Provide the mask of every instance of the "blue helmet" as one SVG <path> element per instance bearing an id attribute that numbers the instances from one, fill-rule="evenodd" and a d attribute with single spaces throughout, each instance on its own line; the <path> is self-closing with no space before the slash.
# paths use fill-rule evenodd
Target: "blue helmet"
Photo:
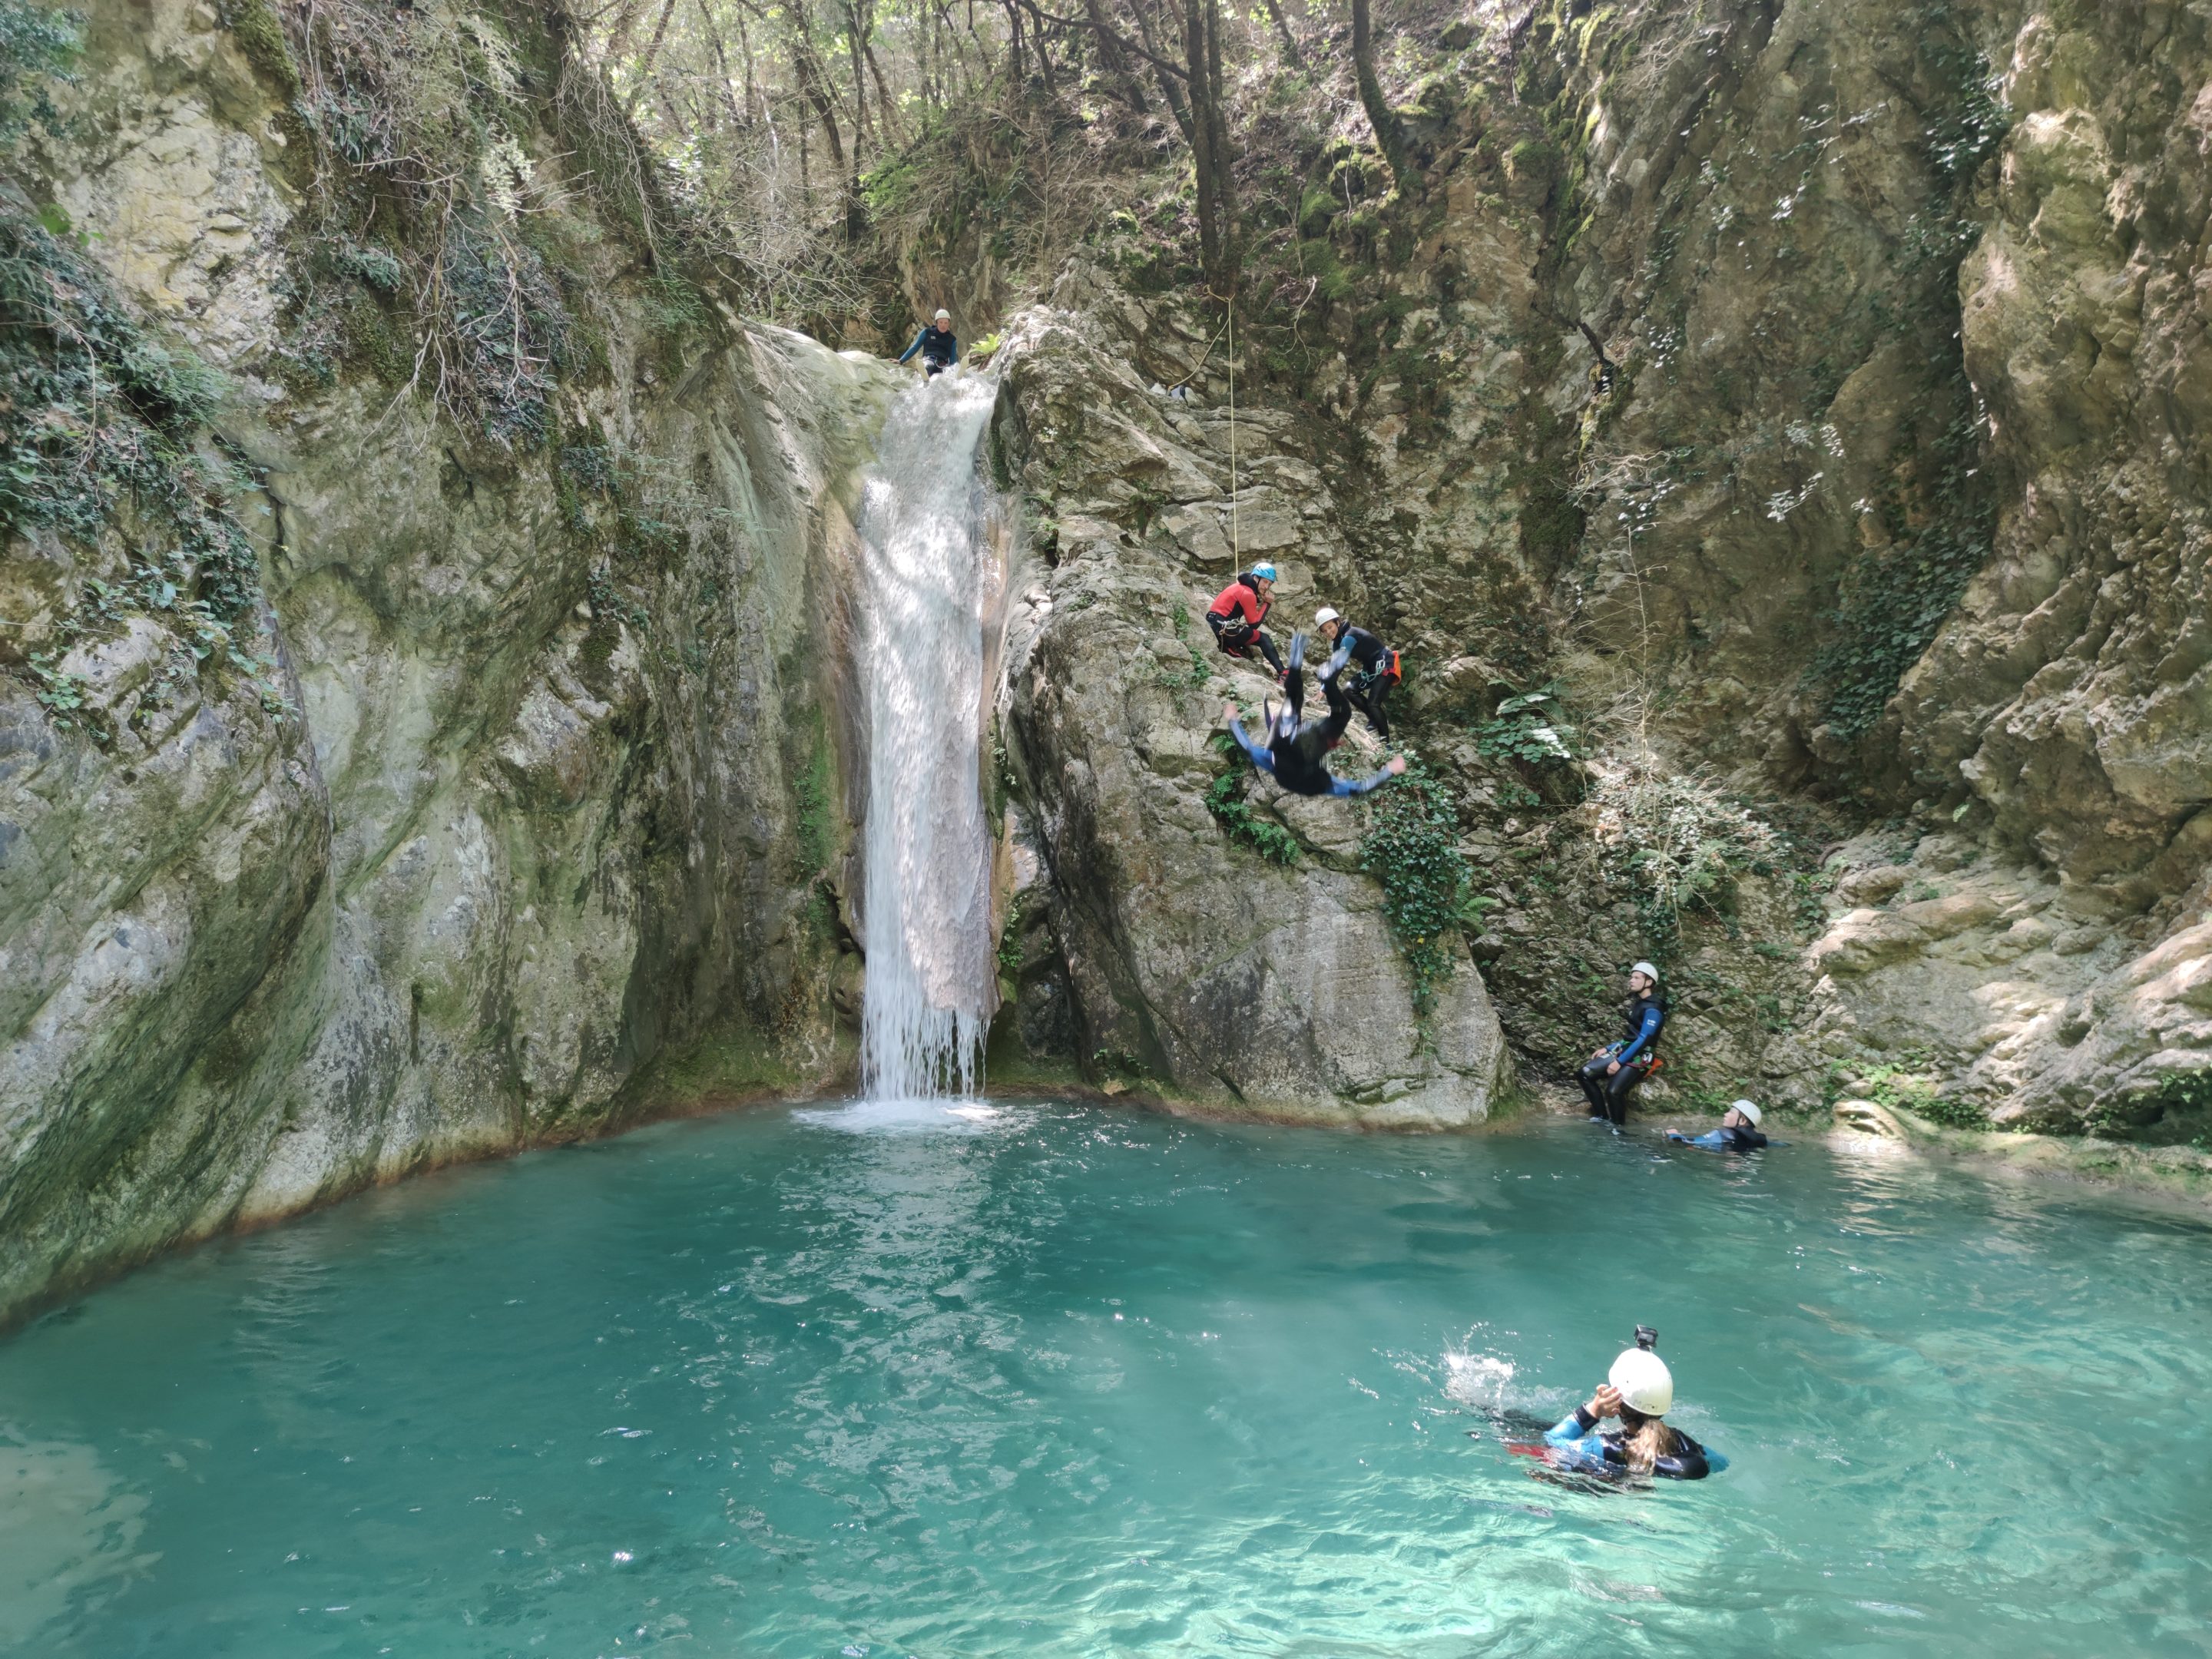
<path id="1" fill-rule="evenodd" d="M 1272 562 L 1263 562 L 1251 567 L 1249 574 L 1255 579 L 1273 581 L 1278 579 L 1277 568 Z"/>

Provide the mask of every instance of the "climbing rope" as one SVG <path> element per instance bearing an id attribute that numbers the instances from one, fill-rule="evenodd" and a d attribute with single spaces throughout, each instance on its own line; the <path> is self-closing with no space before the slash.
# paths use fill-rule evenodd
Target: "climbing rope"
<path id="1" fill-rule="evenodd" d="M 1236 568 L 1242 568 L 1236 392 L 1236 362 L 1234 290 L 1225 298 L 1207 289 L 1207 295 L 1224 304 L 1226 317 L 1224 331 L 1218 331 L 1214 340 L 1219 343 L 1225 332 L 1228 349 L 1227 358 L 1229 429 L 1231 459 L 1231 497 L 1232 556 Z M 1212 347 L 1210 343 L 1206 356 L 1211 356 Z"/>
<path id="2" fill-rule="evenodd" d="M 1237 568 L 1242 568 L 1241 537 L 1238 518 L 1238 459 L 1237 426 L 1236 382 L 1237 349 L 1234 333 L 1234 290 L 1228 302 L 1227 337 L 1228 400 L 1231 461 L 1232 553 L 1233 562 Z"/>

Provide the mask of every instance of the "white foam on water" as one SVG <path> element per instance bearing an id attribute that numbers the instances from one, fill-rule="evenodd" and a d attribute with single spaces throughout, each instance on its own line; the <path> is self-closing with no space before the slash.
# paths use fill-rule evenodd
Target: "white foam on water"
<path id="1" fill-rule="evenodd" d="M 974 1094 L 980 1085 L 983 1041 L 998 999 L 991 936 L 991 840 L 984 808 L 980 759 L 989 689 L 985 621 L 1005 577 L 988 527 L 992 499 L 975 457 L 996 397 L 994 381 L 957 368 L 905 392 L 891 407 L 868 478 L 859 527 L 865 555 L 865 618 L 857 669 L 866 691 L 870 752 L 860 932 L 866 962 L 860 1059 L 863 1094 L 876 1102 Z"/>
<path id="2" fill-rule="evenodd" d="M 1446 1376 L 1444 1392 L 1450 1397 L 1463 1403 L 1499 1411 L 1507 1406 L 1507 1391 L 1516 1375 L 1516 1366 L 1510 1361 L 1498 1357 L 1451 1350 L 1445 1354 Z"/>
<path id="3" fill-rule="evenodd" d="M 835 1106 L 799 1109 L 792 1114 L 795 1119 L 816 1127 L 859 1135 L 891 1135 L 921 1133 L 978 1134 L 1020 1126 L 1029 1116 L 1018 1109 L 974 1100 L 939 1097 L 923 1098 L 866 1099 Z"/>

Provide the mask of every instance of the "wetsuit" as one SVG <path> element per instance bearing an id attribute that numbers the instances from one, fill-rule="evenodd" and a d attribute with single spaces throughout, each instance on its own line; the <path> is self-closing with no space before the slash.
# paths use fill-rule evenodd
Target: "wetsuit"
<path id="1" fill-rule="evenodd" d="M 954 366 L 957 360 L 957 343 L 956 335 L 951 330 L 939 330 L 933 323 L 919 331 L 910 345 L 896 362 L 902 366 L 919 351 L 924 357 L 927 376 L 930 378 Z"/>
<path id="2" fill-rule="evenodd" d="M 1352 675 L 1346 691 L 1352 702 L 1365 714 L 1372 730 L 1387 740 L 1390 733 L 1384 702 L 1392 683 L 1393 654 L 1380 639 L 1364 629 L 1347 625 L 1340 631 L 1335 642 L 1340 649 L 1347 650 L 1358 672 Z"/>
<path id="3" fill-rule="evenodd" d="M 1264 746 L 1247 736 L 1241 721 L 1231 722 L 1230 732 L 1256 768 L 1273 775 L 1285 791 L 1306 796 L 1358 796 L 1381 786 L 1394 775 L 1387 769 L 1357 782 L 1336 778 L 1327 769 L 1326 755 L 1339 744 L 1353 711 L 1337 682 L 1343 660 L 1341 653 L 1322 669 L 1320 678 L 1331 712 L 1323 719 L 1302 722 L 1304 635 L 1294 636 L 1286 681 L 1287 703 L 1279 716 L 1268 706 L 1265 729 L 1268 740 Z"/>
<path id="4" fill-rule="evenodd" d="M 1562 1466 L 1589 1474 L 1620 1475 L 1627 1472 L 1626 1431 L 1598 1432 L 1598 1420 L 1582 1405 L 1544 1435 L 1547 1445 L 1563 1455 Z M 1656 1477 L 1680 1480 L 1699 1480 L 1728 1466 L 1726 1458 L 1709 1451 L 1680 1430 L 1672 1430 L 1675 1450 L 1656 1459 L 1652 1472 Z"/>
<path id="5" fill-rule="evenodd" d="M 1709 1150 L 1745 1152 L 1763 1147 L 1770 1144 L 1763 1133 L 1747 1125 L 1722 1127 L 1693 1138 L 1670 1132 L 1668 1137 L 1670 1140 Z"/>
<path id="6" fill-rule="evenodd" d="M 1603 1116 L 1617 1126 L 1625 1122 L 1628 1094 L 1647 1076 L 1656 1056 L 1656 1044 L 1666 1018 L 1665 1005 L 1656 995 L 1632 999 L 1626 1006 L 1626 1036 L 1579 1067 L 1577 1076 L 1594 1116 Z M 1607 1077 L 1606 1067 L 1617 1060 L 1621 1069 Z"/>
<path id="7" fill-rule="evenodd" d="M 1206 621 L 1224 653 L 1248 660 L 1255 647 L 1279 676 L 1285 665 L 1275 647 L 1260 627 L 1272 607 L 1272 601 L 1261 599 L 1255 580 L 1248 573 L 1241 573 L 1214 599 L 1206 613 Z"/>

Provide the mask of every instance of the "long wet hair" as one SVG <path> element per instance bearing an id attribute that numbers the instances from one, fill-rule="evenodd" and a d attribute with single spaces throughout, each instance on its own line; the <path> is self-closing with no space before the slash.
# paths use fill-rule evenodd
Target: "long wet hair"
<path id="1" fill-rule="evenodd" d="M 1657 1459 L 1677 1452 L 1679 1436 L 1661 1418 L 1638 1413 L 1623 1405 L 1620 1413 L 1625 1432 L 1622 1448 L 1629 1473 L 1647 1477 L 1653 1473 Z"/>

